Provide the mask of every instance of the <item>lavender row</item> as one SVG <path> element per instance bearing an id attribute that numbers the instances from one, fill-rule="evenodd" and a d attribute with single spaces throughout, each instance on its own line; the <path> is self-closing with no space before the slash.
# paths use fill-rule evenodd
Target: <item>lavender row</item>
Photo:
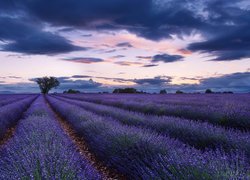
<path id="1" fill-rule="evenodd" d="M 70 139 L 63 131 L 55 119 L 52 113 L 48 108 L 42 96 L 40 96 L 33 104 L 26 114 L 26 118 L 21 120 L 12 139 L 3 147 L 1 148 L 0 155 L 0 179 L 74 179 L 101 179 L 101 176 L 96 171 L 76 150 L 76 148 Z"/>
<path id="2" fill-rule="evenodd" d="M 248 108 L 249 111 L 250 109 L 249 103 L 250 101 L 250 95 L 248 94 L 168 94 L 164 95 L 146 94 L 83 94 L 82 96 L 86 98 L 95 99 L 107 99 L 110 101 L 119 101 L 123 100 L 130 101 L 143 102 L 141 103 L 150 102 L 156 104 L 163 104 L 182 105 L 203 106 L 208 106 L 212 104 L 214 108 L 219 108 L 223 106 L 228 103 L 231 104 L 236 104 L 242 108 Z"/>
<path id="3" fill-rule="evenodd" d="M 24 99 L 8 105 L 4 106 L 0 108 L 0 140 L 2 139 L 7 130 L 11 127 L 21 118 L 24 111 L 28 109 L 28 108 L 32 102 L 32 101 L 37 97 L 32 95 Z"/>
<path id="4" fill-rule="evenodd" d="M 199 149 L 205 149 L 210 148 L 215 149 L 222 148 L 224 151 L 229 152 L 232 150 L 239 150 L 245 153 L 250 160 L 250 133 L 245 133 L 237 131 L 230 129 L 227 130 L 223 128 L 214 126 L 205 122 L 202 123 L 180 118 L 165 116 L 157 117 L 159 116 L 154 116 L 144 115 L 139 113 L 133 112 L 128 111 L 113 107 L 103 105 L 99 105 L 92 103 L 82 101 L 72 100 L 64 98 L 55 97 L 69 103 L 74 104 L 88 110 L 103 116 L 111 117 L 120 122 L 127 125 L 141 126 L 141 127 L 150 129 L 162 134 L 181 140 L 183 142 L 195 147 Z"/>
<path id="5" fill-rule="evenodd" d="M 3 106 L 10 104 L 23 99 L 28 97 L 28 95 L 14 95 L 10 96 L 7 96 L 9 97 L 0 100 L 0 108 Z"/>
<path id="6" fill-rule="evenodd" d="M 0 94 L 0 102 L 3 101 L 10 99 L 14 99 L 17 98 L 15 99 L 22 98 L 33 95 L 35 94 Z"/>
<path id="7" fill-rule="evenodd" d="M 103 161 L 109 166 L 116 169 L 130 179 L 205 179 L 227 179 L 248 178 L 249 174 L 249 164 L 245 162 L 244 157 L 239 153 L 233 153 L 229 156 L 222 152 L 217 150 L 216 152 L 209 151 L 203 152 L 187 146 L 180 142 L 158 134 L 146 129 L 122 125 L 110 117 L 105 117 L 99 116 L 75 105 L 62 101 L 52 97 L 48 97 L 48 99 L 54 109 L 68 121 L 79 135 L 85 138 L 93 152 Z"/>
<path id="8" fill-rule="evenodd" d="M 222 106 L 219 108 L 212 105 L 214 104 L 210 104 L 206 106 L 195 106 L 189 101 L 190 105 L 168 104 L 159 104 L 152 102 L 151 95 L 144 95 L 145 99 L 144 101 L 136 101 L 127 97 L 123 96 L 119 101 L 118 97 L 115 101 L 104 98 L 100 98 L 100 96 L 94 97 L 93 95 L 89 97 L 85 95 L 60 95 L 62 96 L 96 103 L 101 104 L 109 105 L 125 109 L 132 111 L 136 111 L 147 114 L 158 115 L 167 115 L 187 118 L 188 119 L 199 120 L 206 121 L 213 124 L 222 126 L 227 127 L 237 128 L 245 130 L 250 130 L 250 111 L 249 102 L 247 107 L 243 108 L 241 104 L 237 103 L 227 102 L 221 103 Z M 206 100 L 208 99 L 204 98 L 200 101 Z M 235 100 L 237 97 L 235 94 Z M 160 95 L 159 98 L 163 98 Z"/>

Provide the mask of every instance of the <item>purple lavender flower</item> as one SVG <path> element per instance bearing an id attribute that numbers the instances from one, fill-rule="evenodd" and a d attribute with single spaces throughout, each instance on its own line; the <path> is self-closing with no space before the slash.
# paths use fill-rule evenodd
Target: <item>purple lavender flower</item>
<path id="1" fill-rule="evenodd" d="M 94 179 L 100 179 L 101 177 L 95 169 L 90 165 L 88 161 L 81 156 L 76 150 L 75 146 L 66 134 L 65 134 L 53 115 L 45 103 L 43 96 L 40 96 L 32 105 L 25 116 L 27 118 L 20 120 L 13 138 L 10 139 L 7 144 L 0 149 L 0 179 Z"/>

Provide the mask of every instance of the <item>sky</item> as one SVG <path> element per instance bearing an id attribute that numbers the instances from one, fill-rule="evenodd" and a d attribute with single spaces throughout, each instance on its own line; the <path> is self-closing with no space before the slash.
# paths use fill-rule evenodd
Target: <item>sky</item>
<path id="1" fill-rule="evenodd" d="M 179 90 L 187 92 L 202 92 L 209 88 L 216 91 L 250 92 L 250 0 L 244 0 L 231 1 L 225 0 L 89 0 L 25 0 L 0 0 L 0 93 L 16 93 L 39 92 L 39 88 L 34 81 L 37 77 L 50 76 L 57 77 L 62 84 L 55 91 L 60 92 L 69 89 L 75 89 L 85 92 L 111 92 L 115 88 L 131 87 L 148 92 L 158 92 L 162 89 L 172 92 Z"/>

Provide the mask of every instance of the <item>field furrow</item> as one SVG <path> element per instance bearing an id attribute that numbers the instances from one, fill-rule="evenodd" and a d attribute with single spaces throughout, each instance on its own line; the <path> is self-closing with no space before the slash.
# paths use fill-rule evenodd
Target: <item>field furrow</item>
<path id="1" fill-rule="evenodd" d="M 16 102 L 9 104 L 0 108 L 0 139 L 1 141 L 5 134 L 8 130 L 10 128 L 16 124 L 18 120 L 22 117 L 24 111 L 26 111 L 32 102 L 38 96 L 31 96 L 26 98 L 25 98 Z"/>
<path id="2" fill-rule="evenodd" d="M 168 103 L 162 104 L 154 103 L 151 98 L 146 96 L 145 100 L 138 101 L 133 98 L 126 97 L 126 96 L 118 98 L 114 100 L 106 98 L 102 98 L 102 96 L 97 96 L 89 95 L 91 96 L 83 95 L 58 95 L 61 96 L 86 101 L 123 108 L 131 111 L 135 111 L 147 114 L 156 115 L 167 115 L 172 116 L 183 117 L 189 119 L 197 120 L 206 121 L 213 124 L 218 125 L 225 127 L 237 128 L 243 130 L 250 130 L 250 108 L 248 107 L 248 103 L 240 103 L 236 101 L 237 103 L 233 102 L 233 100 L 227 101 L 221 101 L 218 106 L 214 106 L 212 102 L 207 105 L 199 106 L 193 106 L 194 102 L 189 101 L 189 105 L 177 104 L 166 104 Z M 204 101 L 209 100 L 209 97 L 202 97 L 204 98 L 198 101 Z M 213 101 L 215 102 L 218 100 L 214 99 Z M 159 99 L 163 96 L 158 96 Z"/>
<path id="3" fill-rule="evenodd" d="M 104 117 L 112 117 L 113 119 L 126 125 L 141 127 L 145 128 L 150 129 L 164 135 L 180 140 L 185 143 L 195 147 L 195 148 L 203 150 L 208 148 L 213 149 L 218 149 L 220 148 L 227 152 L 231 152 L 233 150 L 238 150 L 246 154 L 249 160 L 250 158 L 250 134 L 231 129 L 225 129 L 221 127 L 217 127 L 205 122 L 199 122 L 186 119 L 166 116 L 158 116 L 146 115 L 139 113 L 128 111 L 121 109 L 113 107 L 76 100 L 71 100 L 67 98 L 63 98 L 56 96 L 54 97 L 64 101 L 81 107 L 89 111 L 91 111 Z"/>
<path id="4" fill-rule="evenodd" d="M 101 160 L 111 167 L 126 175 L 130 179 L 150 179 L 154 178 L 171 179 L 205 179 L 230 179 L 246 179 L 249 175 L 249 165 L 240 152 L 231 153 L 230 155 L 225 154 L 223 150 L 209 151 L 200 151 L 185 145 L 178 141 L 165 136 L 160 135 L 148 129 L 140 127 L 133 127 L 119 123 L 111 117 L 98 115 L 85 110 L 85 109 L 68 102 L 64 102 L 53 97 L 48 97 L 49 102 L 56 112 L 58 112 L 63 118 L 69 122 L 77 133 L 85 139 L 91 149 L 97 156 Z"/>
<path id="5" fill-rule="evenodd" d="M 55 116 L 46 104 L 44 97 L 40 96 L 32 105 L 26 113 L 24 119 L 20 120 L 13 137 L 5 145 L 0 148 L 0 179 L 5 179 L 9 180 L 18 179 L 94 179 L 101 179 L 101 175 L 91 165 L 77 150 L 76 146 L 72 141 L 65 133 L 58 122 L 56 121 Z"/>
<path id="6" fill-rule="evenodd" d="M 22 100 L 30 96 L 26 95 L 23 96 L 21 95 L 17 96 L 19 95 L 15 95 L 10 97 L 9 97 L 2 100 L 1 98 L 0 103 L 0 108 L 6 105 L 17 102 L 18 101 Z"/>

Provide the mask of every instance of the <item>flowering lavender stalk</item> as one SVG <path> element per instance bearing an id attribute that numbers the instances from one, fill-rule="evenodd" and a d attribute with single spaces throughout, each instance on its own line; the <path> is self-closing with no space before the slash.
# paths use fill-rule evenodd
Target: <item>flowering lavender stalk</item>
<path id="1" fill-rule="evenodd" d="M 9 95 L 5 97 L 1 97 L 4 95 L 1 95 L 0 103 L 0 107 L 10 104 L 23 99 L 28 97 L 28 95 Z"/>
<path id="2" fill-rule="evenodd" d="M 250 133 L 245 133 L 238 131 L 230 129 L 225 129 L 221 127 L 217 127 L 205 122 L 199 122 L 180 118 L 165 116 L 154 116 L 146 115 L 117 108 L 103 105 L 98 105 L 93 103 L 68 99 L 55 96 L 59 99 L 69 103 L 77 105 L 85 109 L 93 112 L 103 116 L 109 116 L 122 123 L 128 125 L 140 126 L 146 128 L 153 130 L 157 132 L 180 140 L 183 142 L 195 147 L 199 149 L 205 149 L 209 148 L 216 149 L 222 148 L 227 152 L 234 150 L 239 150 L 246 154 L 250 160 Z"/>
<path id="3" fill-rule="evenodd" d="M 37 96 L 30 96 L 26 98 L 18 101 L 14 103 L 9 104 L 0 108 L 0 140 L 1 140 L 8 129 L 9 128 L 15 124 L 21 117 L 23 113 L 29 106 L 35 98 Z"/>
<path id="4" fill-rule="evenodd" d="M 96 171 L 76 150 L 75 146 L 66 134 L 65 134 L 53 115 L 45 103 L 43 96 L 40 96 L 32 105 L 26 114 L 26 118 L 21 120 L 17 127 L 14 137 L 3 147 L 1 147 L 0 154 L 0 179 L 66 179 L 100 179 L 101 177 Z"/>
<path id="5" fill-rule="evenodd" d="M 79 107 L 48 96 L 48 99 L 54 109 L 70 122 L 78 134 L 85 138 L 92 150 L 102 160 L 109 166 L 116 169 L 131 179 L 245 179 L 249 178 L 249 164 L 245 162 L 244 157 L 240 153 L 232 153 L 230 156 L 218 150 L 215 152 L 209 151 L 203 152 L 187 146 L 176 140 L 163 136 L 157 134 L 149 130 L 141 128 L 122 125 L 109 117 L 102 117 L 87 111 Z"/>
<path id="6" fill-rule="evenodd" d="M 207 121 L 210 123 L 227 127 L 240 128 L 238 129 L 250 130 L 250 94 L 237 95 L 239 94 L 227 95 L 218 95 L 214 96 L 200 95 L 194 95 L 190 94 L 184 95 L 164 95 L 166 96 L 158 95 L 94 95 L 87 95 L 59 95 L 61 96 L 79 99 L 92 102 L 104 104 L 126 109 L 128 110 L 141 112 L 146 114 L 163 115 L 168 115 L 182 117 L 190 119 L 197 120 Z M 169 98 L 173 100 L 169 102 Z M 157 103 L 155 99 L 159 99 Z M 159 100 L 160 99 L 165 99 L 163 100 Z M 158 103 L 159 101 L 162 103 Z M 207 103 L 200 103 L 205 102 Z"/>

